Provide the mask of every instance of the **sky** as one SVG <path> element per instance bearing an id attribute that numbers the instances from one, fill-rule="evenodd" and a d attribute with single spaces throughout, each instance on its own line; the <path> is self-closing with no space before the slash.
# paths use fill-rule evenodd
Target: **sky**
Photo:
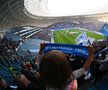
<path id="1" fill-rule="evenodd" d="M 48 0 L 48 8 L 49 12 L 53 15 L 61 15 L 59 16 L 64 15 L 77 15 L 90 14 L 99 13 L 103 12 L 108 11 L 108 0 Z"/>

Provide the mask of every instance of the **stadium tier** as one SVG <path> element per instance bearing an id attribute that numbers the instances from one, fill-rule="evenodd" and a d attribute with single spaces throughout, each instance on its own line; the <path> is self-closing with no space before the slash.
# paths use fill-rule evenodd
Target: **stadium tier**
<path id="1" fill-rule="evenodd" d="M 108 37 L 108 24 L 104 24 L 101 29 L 100 31 L 104 36 Z"/>
<path id="2" fill-rule="evenodd" d="M 108 13 L 106 12 L 97 14 L 79 15 L 72 16 L 72 15 L 67 16 L 61 15 L 63 16 L 55 16 L 49 12 L 47 7 L 48 3 L 48 0 L 0 0 L 0 90 L 108 90 Z"/>

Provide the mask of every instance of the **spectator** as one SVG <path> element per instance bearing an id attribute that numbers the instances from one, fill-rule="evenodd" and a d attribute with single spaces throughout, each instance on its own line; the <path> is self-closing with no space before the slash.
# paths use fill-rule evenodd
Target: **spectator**
<path id="1" fill-rule="evenodd" d="M 28 71 L 28 70 L 24 71 L 24 74 L 20 74 L 16 76 L 15 81 L 18 87 L 18 90 L 45 90 L 45 88 L 41 82 L 41 80 L 39 79 L 38 75 L 39 76 L 37 72 L 31 72 L 31 71 Z M 24 75 L 25 74 L 25 75 Z"/>
<path id="2" fill-rule="evenodd" d="M 18 90 L 28 90 L 29 85 L 31 82 L 22 74 L 20 74 L 16 76 L 15 81 L 18 86 Z"/>
<path id="3" fill-rule="evenodd" d="M 43 53 L 42 50 L 43 49 L 45 44 L 40 44 L 39 59 L 41 58 L 40 64 L 40 68 L 39 71 L 40 77 L 48 90 L 77 90 L 77 81 L 76 79 L 83 75 L 88 69 L 92 60 L 93 60 L 93 48 L 91 47 L 87 47 L 89 52 L 89 54 L 88 58 L 86 62 L 83 66 L 83 67 L 79 69 L 72 72 L 72 70 L 70 66 L 69 67 L 69 63 L 65 54 L 59 51 L 55 50 L 53 50 L 44 55 L 41 53 Z M 42 59 L 41 56 L 41 55 L 43 55 Z"/>
<path id="4" fill-rule="evenodd" d="M 6 81 L 0 77 L 0 88 L 2 88 L 4 90 L 8 90 L 9 87 Z"/>

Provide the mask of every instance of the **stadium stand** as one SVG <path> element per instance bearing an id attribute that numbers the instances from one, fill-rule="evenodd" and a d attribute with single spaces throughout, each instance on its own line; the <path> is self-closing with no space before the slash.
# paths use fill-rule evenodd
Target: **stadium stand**
<path id="1" fill-rule="evenodd" d="M 27 78 L 29 80 L 34 82 L 34 80 L 31 75 L 35 75 L 32 73 L 36 73 L 39 69 L 37 56 L 33 59 L 31 59 L 28 57 L 26 57 L 27 55 L 23 53 L 25 52 L 21 53 L 26 56 L 21 56 L 17 53 L 16 49 L 20 44 L 21 41 L 20 40 L 18 41 L 13 41 L 12 39 L 10 40 L 5 37 L 2 40 L 1 38 L 0 45 L 0 75 L 2 79 L 4 79 L 9 86 L 14 85 L 18 85 L 19 90 L 23 87 L 21 87 L 19 86 L 17 78 L 18 77 L 17 74 L 23 76 L 19 73 L 23 73 Z M 96 59 L 91 65 L 90 72 L 92 76 L 89 80 L 89 82 L 93 81 L 93 83 L 96 83 L 103 78 L 105 78 L 104 75 L 105 73 L 105 76 L 108 68 L 106 66 L 107 61 L 108 63 L 107 59 L 108 49 L 104 49 L 108 47 L 108 40 L 103 40 L 101 41 L 96 41 L 93 43 L 93 47 L 94 47 L 96 51 L 94 52 L 97 54 L 95 59 Z M 85 60 L 85 58 L 77 56 L 68 55 L 68 58 L 70 65 L 73 70 L 75 70 L 79 68 L 84 64 Z M 35 83 L 37 85 L 42 82 L 38 82 L 38 84 L 37 83 L 37 77 L 34 77 L 36 81 L 32 84 L 32 88 L 36 88 L 35 89 L 40 87 L 35 87 L 34 86 Z M 84 80 L 80 80 L 85 76 L 82 76 L 82 77 L 78 79 L 79 85 L 82 83 L 79 83 L 83 81 Z M 98 82 L 98 83 L 97 86 L 91 86 L 94 87 L 99 87 L 98 85 L 101 83 L 101 80 L 100 83 Z M 28 50 L 28 55 L 29 56 L 30 52 Z M 42 85 L 41 88 L 42 88 L 46 88 L 43 86 Z M 38 37 L 38 34 L 36 34 L 37 39 Z M 44 32 L 40 32 L 42 35 Z M 85 88 L 80 86 L 79 88 Z M 45 31 L 48 34 L 47 30 Z M 95 70 L 98 70 L 96 73 Z M 14 82 L 14 78 L 16 79 Z M 40 36 L 39 34 L 40 37 L 44 37 L 42 36 Z M 97 67 L 94 66 L 97 65 Z M 105 66 L 105 67 L 103 66 L 104 64 Z M 100 75 L 98 75 L 99 73 Z M 27 71 L 28 70 L 30 71 Z M 101 71 L 101 74 L 100 73 Z"/>
<path id="2" fill-rule="evenodd" d="M 51 25 L 47 27 L 49 30 L 59 30 L 64 29 L 67 28 L 65 29 L 71 28 L 78 27 L 78 24 L 69 22 L 58 22 L 60 23 L 56 23 Z"/>
<path id="3" fill-rule="evenodd" d="M 103 25 L 100 31 L 104 36 L 108 37 L 108 24 L 107 23 Z"/>
<path id="4" fill-rule="evenodd" d="M 48 13 L 42 12 L 41 6 L 43 1 L 44 2 L 48 0 L 0 0 L 0 90 L 9 90 L 13 88 L 17 88 L 17 90 L 46 90 L 42 81 L 39 77 L 38 70 L 39 72 L 39 65 L 38 56 L 36 53 L 39 49 L 39 45 L 40 41 L 38 42 L 38 40 L 43 40 L 42 41 L 42 42 L 49 41 L 49 42 L 53 41 L 54 44 L 54 33 L 50 31 L 52 30 L 56 30 L 54 31 L 69 29 L 74 28 L 78 28 L 90 30 L 90 32 L 91 32 L 95 31 L 100 33 L 101 32 L 106 36 L 108 35 L 107 30 L 108 27 L 107 22 L 104 21 L 105 20 L 107 21 L 108 13 L 94 15 L 70 16 L 66 16 L 58 17 L 60 16 L 53 17 L 47 16 Z M 82 76 L 82 77 L 78 79 L 78 90 L 108 90 L 108 84 L 107 86 L 108 80 L 108 39 L 104 38 L 101 39 L 103 40 L 97 41 L 95 40 L 92 45 L 93 46 L 95 50 L 94 55 L 95 56 L 94 60 L 91 64 L 90 68 L 87 73 Z M 84 64 L 86 60 L 85 57 L 76 55 L 66 54 L 67 58 L 68 58 L 69 64 L 73 70 L 75 70 L 81 68 Z M 37 15 L 32 14 L 26 9 L 32 6 L 27 2 L 32 1 L 33 6 L 38 6 L 33 10 L 37 12 Z M 35 49 L 29 50 L 28 48 L 24 51 L 19 47 L 23 44 L 29 44 L 29 47 L 35 46 Z M 31 51 L 33 51 L 34 50 L 35 52 L 34 57 L 32 57 Z M 28 41 L 32 41 L 32 43 L 25 42 Z M 67 42 L 70 39 L 66 39 Z M 45 16 L 41 14 L 45 14 L 46 16 Z M 64 34 L 62 35 L 66 38 Z M 91 76 L 88 78 L 89 74 Z M 35 40 L 37 40 L 37 41 L 36 43 Z M 42 4 L 45 5 L 45 3 Z M 97 34 L 96 37 L 98 36 Z"/>

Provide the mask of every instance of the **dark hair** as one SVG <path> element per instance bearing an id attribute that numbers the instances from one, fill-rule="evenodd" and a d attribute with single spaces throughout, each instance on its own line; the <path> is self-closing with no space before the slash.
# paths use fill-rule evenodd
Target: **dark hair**
<path id="1" fill-rule="evenodd" d="M 67 58 L 64 53 L 61 52 L 56 50 L 53 50 L 49 52 L 43 56 L 41 61 L 40 64 L 40 68 L 39 73 L 41 78 L 46 86 L 54 88 L 58 88 L 59 89 L 63 88 L 69 83 L 71 82 L 69 81 L 72 81 L 74 77 L 72 73 L 72 70 L 67 59 Z"/>

